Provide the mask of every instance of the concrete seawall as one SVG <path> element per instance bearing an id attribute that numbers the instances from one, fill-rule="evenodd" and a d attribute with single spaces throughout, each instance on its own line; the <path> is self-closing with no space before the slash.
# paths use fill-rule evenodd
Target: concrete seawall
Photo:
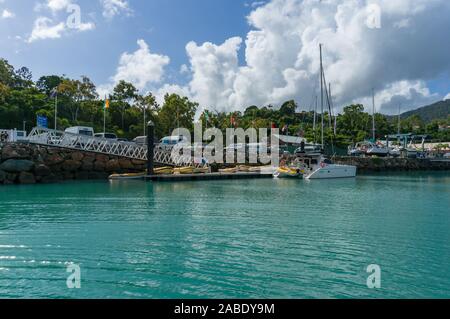
<path id="1" fill-rule="evenodd" d="M 53 183 L 68 180 L 106 179 L 110 174 L 115 173 L 141 172 L 145 170 L 146 162 L 121 158 L 113 156 L 53 148 L 23 143 L 9 143 L 7 144 L 0 144 L 0 185 L 5 184 L 20 184 Z"/>
<path id="2" fill-rule="evenodd" d="M 450 161 L 441 160 L 419 159 L 395 158 L 381 158 L 359 157 L 336 157 L 334 160 L 335 163 L 340 164 L 353 165 L 358 167 L 359 172 L 371 172 L 394 171 L 415 171 L 428 170 L 433 171 L 446 170 L 450 170 Z"/>

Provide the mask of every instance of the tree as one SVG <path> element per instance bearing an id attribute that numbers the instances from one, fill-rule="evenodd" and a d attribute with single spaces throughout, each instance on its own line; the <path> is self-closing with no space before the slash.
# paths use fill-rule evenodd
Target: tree
<path id="1" fill-rule="evenodd" d="M 156 126 L 157 132 L 161 134 L 170 134 L 177 128 L 186 128 L 192 131 L 193 127 L 194 118 L 198 107 L 198 103 L 192 102 L 186 97 L 182 97 L 176 94 L 166 94 L 164 98 L 164 103 L 159 113 L 158 114 Z"/>
<path id="2" fill-rule="evenodd" d="M 63 79 L 63 80 L 58 87 L 58 93 L 60 97 L 61 102 L 62 105 L 67 106 L 71 114 L 71 119 L 73 123 L 77 123 L 80 104 L 79 103 L 81 96 L 79 86 L 82 84 L 76 80 L 67 79 Z"/>
<path id="3" fill-rule="evenodd" d="M 283 116 L 288 116 L 286 117 L 293 116 L 294 116 L 297 108 L 298 107 L 294 100 L 291 100 L 284 103 L 283 104 L 280 109 L 280 114 Z"/>
<path id="4" fill-rule="evenodd" d="M 116 102 L 121 114 L 121 126 L 124 131 L 124 116 L 127 109 L 131 107 L 132 102 L 136 99 L 138 95 L 138 91 L 133 84 L 122 80 L 114 87 L 113 92 L 112 99 Z"/>
<path id="5" fill-rule="evenodd" d="M 33 86 L 34 84 L 32 80 L 32 74 L 30 70 L 26 67 L 23 67 L 15 71 L 15 87 L 20 88 L 29 88 Z"/>
<path id="6" fill-rule="evenodd" d="M 8 86 L 0 82 L 0 103 L 4 103 L 8 95 L 10 90 Z"/>
<path id="7" fill-rule="evenodd" d="M 348 136 L 353 144 L 364 139 L 368 136 L 367 131 L 367 125 L 369 122 L 369 115 L 366 113 L 364 113 L 364 106 L 360 104 L 354 104 L 344 108 L 344 113 L 338 117 L 338 132 Z"/>
<path id="8" fill-rule="evenodd" d="M 0 83 L 9 87 L 14 87 L 15 79 L 16 76 L 14 72 L 14 67 L 9 64 L 7 60 L 0 58 Z"/>
<path id="9" fill-rule="evenodd" d="M 50 96 L 51 92 L 60 85 L 63 80 L 63 78 L 59 76 L 53 75 L 49 76 L 42 76 L 36 83 L 36 87 L 42 92 L 43 92 L 49 96 Z"/>
<path id="10" fill-rule="evenodd" d="M 144 96 L 140 95 L 137 96 L 135 106 L 142 111 L 143 115 L 143 129 L 144 137 L 146 134 L 146 129 L 147 123 L 146 123 L 148 118 L 154 120 L 155 116 L 155 112 L 158 110 L 159 106 L 154 95 L 150 92 L 148 94 Z"/>

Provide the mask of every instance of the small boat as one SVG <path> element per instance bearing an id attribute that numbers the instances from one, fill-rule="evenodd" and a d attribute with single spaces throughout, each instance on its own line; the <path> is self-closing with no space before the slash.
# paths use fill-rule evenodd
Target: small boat
<path id="1" fill-rule="evenodd" d="M 255 173 L 260 172 L 262 171 L 261 167 L 257 166 L 259 167 L 249 167 L 248 172 L 257 172 Z"/>
<path id="2" fill-rule="evenodd" d="M 160 167 L 162 168 L 158 168 L 154 169 L 154 174 L 157 175 L 170 175 L 174 173 L 174 168 L 172 167 Z"/>
<path id="3" fill-rule="evenodd" d="M 238 167 L 239 172 L 249 172 L 251 168 L 250 166 L 248 166 L 242 165 Z"/>
<path id="4" fill-rule="evenodd" d="M 379 143 L 374 143 L 367 149 L 366 154 L 366 155 L 371 156 L 385 157 L 389 156 L 390 150 L 389 148 Z"/>
<path id="5" fill-rule="evenodd" d="M 236 173 L 240 170 L 239 169 L 238 167 L 235 167 L 233 168 L 219 169 L 219 172 L 222 173 L 230 173 L 228 174 Z"/>
<path id="6" fill-rule="evenodd" d="M 207 167 L 203 168 L 194 168 L 193 173 L 196 174 L 205 174 L 210 172 L 210 169 Z"/>
<path id="7" fill-rule="evenodd" d="M 109 179 L 112 180 L 124 180 L 137 179 L 141 179 L 145 177 L 146 175 L 146 173 L 144 172 L 142 173 L 136 173 L 118 174 L 113 174 L 109 176 Z"/>
<path id="8" fill-rule="evenodd" d="M 302 177 L 302 173 L 301 173 L 300 169 L 298 169 L 287 167 L 279 167 L 274 174 L 274 177 L 279 178 L 297 178 Z"/>
<path id="9" fill-rule="evenodd" d="M 347 178 L 355 178 L 357 174 L 357 167 L 350 165 L 341 165 L 335 164 L 331 161 L 322 156 L 311 158 L 310 164 L 310 168 L 309 172 L 305 174 L 304 178 L 308 180 L 317 179 L 324 179 Z"/>
<path id="10" fill-rule="evenodd" d="M 192 167 L 183 167 L 181 168 L 175 168 L 174 170 L 174 174 L 180 175 L 189 174 L 194 174 L 194 168 Z"/>

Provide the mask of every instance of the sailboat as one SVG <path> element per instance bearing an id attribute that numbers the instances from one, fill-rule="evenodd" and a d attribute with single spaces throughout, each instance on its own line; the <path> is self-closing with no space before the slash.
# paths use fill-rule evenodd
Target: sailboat
<path id="1" fill-rule="evenodd" d="M 307 152 L 299 159 L 306 165 L 306 170 L 304 173 L 304 178 L 309 180 L 316 179 L 352 178 L 356 177 L 358 167 L 349 165 L 341 165 L 335 164 L 330 160 L 326 158 L 323 154 L 308 154 Z M 322 110 L 321 123 L 322 128 L 321 133 L 322 148 L 324 144 L 324 130 L 325 126 L 324 121 L 324 83 L 326 88 L 325 74 L 323 67 L 322 48 L 322 44 L 320 44 L 320 64 L 321 98 L 321 112 Z M 327 91 L 328 106 L 330 110 L 329 117 L 330 115 L 330 128 L 331 126 L 331 109 L 329 92 Z"/>
<path id="2" fill-rule="evenodd" d="M 376 112 L 375 103 L 375 92 L 373 88 L 372 93 L 373 108 L 372 123 L 372 131 L 373 133 L 372 140 L 369 147 L 366 152 L 366 155 L 370 156 L 374 156 L 383 157 L 389 156 L 390 152 L 390 148 L 382 144 L 377 143 L 376 140 L 376 127 L 375 116 Z"/>

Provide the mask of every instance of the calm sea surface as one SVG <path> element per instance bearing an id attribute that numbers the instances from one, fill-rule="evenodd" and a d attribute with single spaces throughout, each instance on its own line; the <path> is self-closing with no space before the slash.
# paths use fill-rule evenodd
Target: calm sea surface
<path id="1" fill-rule="evenodd" d="M 450 173 L 420 173 L 413 174 L 360 176 L 355 180 L 306 181 L 279 180 L 219 181 L 178 183 L 110 182 L 88 182 L 51 185 L 0 187 L 0 298 L 22 297 L 43 298 L 268 298 L 450 298 Z M 373 290 L 367 288 L 367 267 L 375 263 L 382 268 L 382 289 Z M 81 289 L 68 290 L 66 266 L 72 262 L 81 266 Z"/>

